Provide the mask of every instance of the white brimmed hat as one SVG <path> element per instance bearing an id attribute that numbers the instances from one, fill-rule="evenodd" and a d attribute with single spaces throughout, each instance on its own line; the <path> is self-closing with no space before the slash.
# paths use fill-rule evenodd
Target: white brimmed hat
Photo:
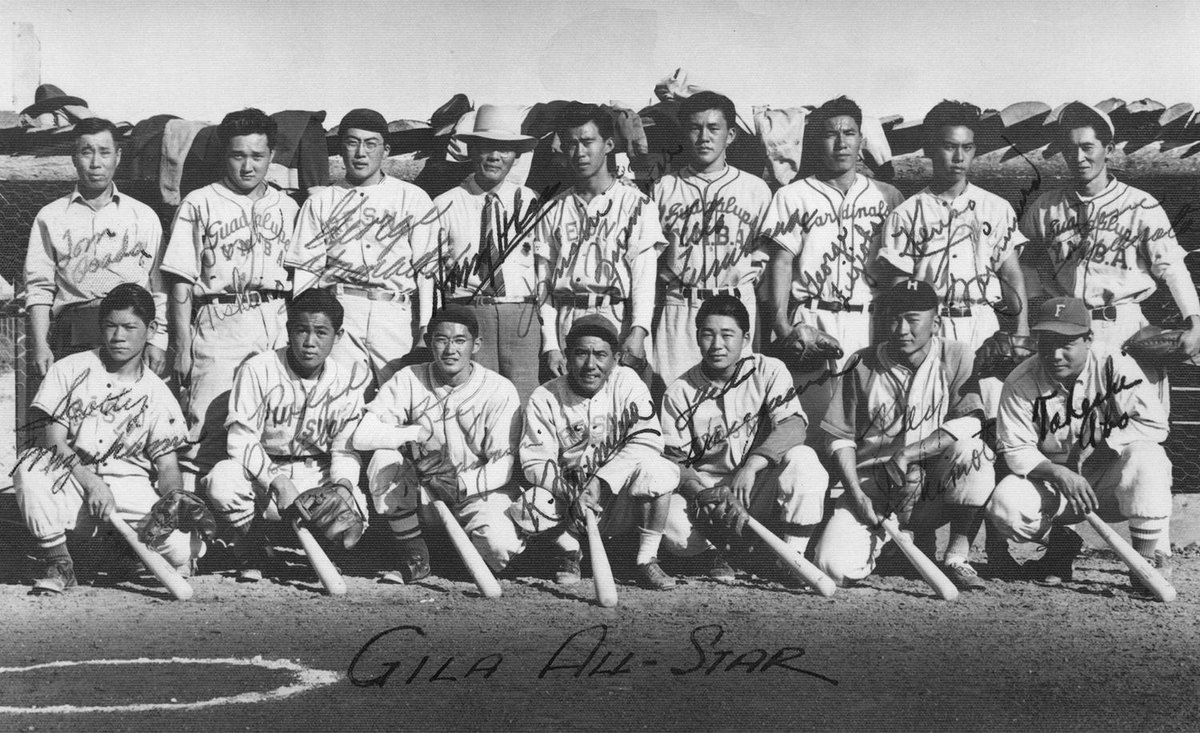
<path id="1" fill-rule="evenodd" d="M 1115 128 L 1109 116 L 1097 108 L 1078 101 L 1067 103 L 1059 114 L 1058 121 L 1059 129 L 1064 131 L 1086 126 L 1094 126 L 1098 129 L 1107 129 L 1110 139 L 1115 139 Z"/>
<path id="2" fill-rule="evenodd" d="M 458 137 L 467 142 L 474 140 L 514 143 L 519 153 L 525 153 L 535 148 L 538 142 L 536 138 L 521 133 L 522 108 L 518 106 L 492 105 L 483 105 L 476 111 L 474 129 L 469 133 L 460 133 Z"/>

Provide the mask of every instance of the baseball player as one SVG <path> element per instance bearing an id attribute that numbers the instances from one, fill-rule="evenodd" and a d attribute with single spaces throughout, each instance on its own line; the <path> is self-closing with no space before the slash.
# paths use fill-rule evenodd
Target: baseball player
<path id="1" fill-rule="evenodd" d="M 385 139 L 388 124 L 380 113 L 369 109 L 351 109 L 338 126 L 346 173 L 345 181 L 325 188 L 308 199 L 301 209 L 285 264 L 295 267 L 295 294 L 315 286 L 332 288 L 345 308 L 345 336 L 336 345 L 332 356 L 345 369 L 370 370 L 377 386 L 384 383 L 392 372 L 386 366 L 411 352 L 418 325 L 428 321 L 432 308 L 432 282 L 425 271 L 433 267 L 434 214 L 429 196 L 417 186 L 386 175 L 380 167 L 390 151 Z"/>
<path id="2" fill-rule="evenodd" d="M 525 476 L 533 487 L 523 495 L 520 503 L 529 507 L 552 507 L 541 515 L 554 529 L 554 542 L 560 551 L 556 581 L 565 585 L 580 581 L 580 518 L 588 511 L 599 515 L 598 529 L 604 537 L 627 533 L 636 528 L 639 537 L 636 561 L 640 581 L 649 588 L 663 590 L 675 587 L 675 580 L 659 566 L 657 555 L 665 536 L 667 549 L 676 555 L 689 556 L 705 551 L 708 543 L 692 529 L 686 514 L 686 501 L 674 492 L 679 483 L 679 467 L 662 455 L 664 447 L 662 431 L 647 387 L 632 369 L 617 365 L 618 333 L 610 317 L 591 313 L 574 321 L 566 337 L 567 373 L 539 387 L 528 401 L 519 455 Z M 550 494 L 556 501 L 543 501 Z"/>
<path id="3" fill-rule="evenodd" d="M 535 148 L 537 139 L 520 133 L 521 111 L 518 107 L 482 105 L 476 114 L 473 133 L 459 136 L 466 140 L 474 171 L 458 186 L 435 198 L 438 257 L 433 276 L 444 302 L 467 306 L 479 324 L 481 348 L 474 361 L 514 383 L 523 405 L 538 384 L 539 356 L 541 352 L 541 322 L 553 323 L 557 315 L 549 302 L 538 303 L 539 284 L 533 251 L 533 231 L 544 212 L 534 191 L 506 180 L 517 158 Z"/>
<path id="4" fill-rule="evenodd" d="M 702 519 L 714 512 L 732 522 L 747 511 L 762 521 L 784 523 L 783 539 L 802 556 L 824 513 L 824 502 L 829 476 L 813 449 L 805 445 L 807 422 L 786 366 L 777 359 L 761 355 L 742 356 L 750 334 L 750 315 L 740 297 L 721 293 L 703 302 L 696 317 L 694 334 L 703 358 L 668 387 L 663 404 L 663 435 L 667 455 L 681 465 L 680 494 L 691 502 Z M 718 552 L 708 574 L 719 579 L 731 579 L 733 574 Z"/>
<path id="5" fill-rule="evenodd" d="M 262 579 L 262 534 L 251 532 L 257 516 L 269 521 L 280 521 L 306 492 L 336 484 L 350 509 L 356 511 L 361 522 L 356 534 L 366 529 L 367 502 L 357 486 L 361 465 L 358 454 L 347 446 L 363 411 L 362 392 L 369 375 L 344 368 L 330 357 L 336 341 L 343 337 L 343 309 L 337 298 L 325 289 L 311 289 L 293 299 L 287 308 L 287 346 L 252 356 L 236 371 L 227 421 L 227 455 L 200 482 L 213 507 L 233 538 L 233 552 L 240 559 L 239 580 L 252 583 Z M 345 540 L 347 550 L 358 540 L 357 536 Z"/>
<path id="6" fill-rule="evenodd" d="M 550 371 L 557 377 L 566 373 L 567 360 L 561 349 L 561 340 L 577 318 L 593 313 L 607 317 L 623 336 L 620 345 L 623 360 L 641 370 L 647 361 L 654 306 L 656 262 L 666 243 L 653 201 L 632 186 L 619 182 L 609 170 L 608 159 L 614 148 L 612 117 L 595 104 L 569 108 L 559 120 L 557 131 L 576 182 L 571 188 L 554 197 L 536 232 L 535 254 L 540 258 L 546 290 L 556 311 L 556 320 L 543 323 L 543 348 Z"/>
<path id="7" fill-rule="evenodd" d="M 226 456 L 224 425 L 228 411 L 229 389 L 238 366 L 249 357 L 282 346 L 286 339 L 285 298 L 289 290 L 289 277 L 283 266 L 298 208 L 295 202 L 264 181 L 273 153 L 277 123 L 258 109 L 247 109 L 227 114 L 217 129 L 226 154 L 223 179 L 187 194 L 178 210 L 160 268 L 171 280 L 171 324 L 175 350 L 175 372 L 184 393 L 183 401 L 193 444 L 180 460 L 189 486 Z"/>
<path id="8" fill-rule="evenodd" d="M 963 342 L 975 350 L 1000 328 L 996 309 L 1015 317 L 1015 334 L 1028 336 L 1027 301 L 1019 254 L 1027 240 L 1018 227 L 1016 214 L 1006 200 L 971 183 L 968 177 L 975 154 L 975 133 L 979 125 L 980 109 L 964 102 L 942 101 L 925 116 L 925 154 L 932 162 L 932 179 L 927 187 L 896 207 L 888 218 L 879 260 L 890 263 L 907 275 L 932 284 L 941 301 L 941 337 Z M 994 418 L 999 398 L 1000 380 L 986 379 L 980 385 L 987 417 Z"/>
<path id="9" fill-rule="evenodd" d="M 31 405 L 42 414 L 43 446 L 23 450 L 13 474 L 17 503 L 27 527 L 38 543 L 37 555 L 45 568 L 33 587 L 35 593 L 60 593 L 76 584 L 73 562 L 67 546 L 67 532 L 73 532 L 73 538 L 95 537 L 100 523 L 114 513 L 132 526 L 141 527 L 160 496 L 182 488 L 176 451 L 187 443 L 186 423 L 177 402 L 164 382 L 143 365 L 143 350 L 154 330 L 156 312 L 153 297 L 139 285 L 124 282 L 111 289 L 99 302 L 102 347 L 63 357 L 51 365 Z M 183 574 L 190 574 L 193 560 L 202 554 L 205 546 L 198 535 L 176 531 L 152 546 Z"/>
<path id="10" fill-rule="evenodd" d="M 813 331 L 824 331 L 840 343 L 844 354 L 836 365 L 839 372 L 846 366 L 850 354 L 868 345 L 871 339 L 870 303 L 874 279 L 867 269 L 879 250 L 884 223 L 890 211 L 902 202 L 903 197 L 892 185 L 858 175 L 856 168 L 862 144 L 860 107 L 850 99 L 839 97 L 823 104 L 808 117 L 819 147 L 821 172 L 778 189 L 774 196 L 762 226 L 762 235 L 769 240 L 770 260 L 768 264 L 766 322 L 774 339 L 786 348 L 794 344 L 804 348 L 814 340 Z M 800 396 L 806 415 L 819 422 L 828 404 L 835 379 L 820 380 L 820 375 L 795 375 L 797 386 L 806 385 Z"/>
<path id="11" fill-rule="evenodd" d="M 429 575 L 429 550 L 421 534 L 419 510 L 433 500 L 445 500 L 488 565 L 497 573 L 524 549 L 524 542 L 506 511 L 519 493 L 512 481 L 515 447 L 520 434 L 519 398 L 513 383 L 473 360 L 482 347 L 479 325 L 469 307 L 451 304 L 439 310 L 431 320 L 427 336 L 433 360 L 403 369 L 381 388 L 353 437 L 352 446 L 359 450 L 376 450 L 367 472 L 376 511 L 386 520 L 399 545 L 401 568 L 386 572 L 382 582 L 407 583 Z"/>
<path id="12" fill-rule="evenodd" d="M 1084 299 L 1059 297 L 1044 302 L 1033 330 L 1038 336 L 1038 355 L 1025 361 L 1005 381 L 999 409 L 998 432 L 1000 450 L 1012 473 L 1000 482 L 986 508 L 989 518 L 1009 539 L 1045 543 L 1046 555 L 1024 565 L 1029 577 L 1052 586 L 1072 579 L 1072 564 L 1083 541 L 1068 525 L 1078 523 L 1091 510 L 1112 522 L 1128 519 L 1133 547 L 1169 578 L 1171 550 L 1166 534 L 1171 514 L 1172 465 L 1161 445 L 1169 431 L 1166 413 L 1154 388 L 1133 358 L 1099 343 L 1092 332 L 1096 324 Z M 1130 575 L 1135 590 L 1144 590 L 1139 580 Z"/>
<path id="13" fill-rule="evenodd" d="M 1139 305 L 1156 291 L 1158 279 L 1167 285 L 1188 327 L 1180 344 L 1189 357 L 1200 353 L 1200 302 L 1169 218 L 1155 199 L 1147 193 L 1115 179 L 1107 169 L 1107 158 L 1113 151 L 1114 127 L 1106 114 L 1078 101 L 1065 106 L 1059 117 L 1059 143 L 1073 180 L 1070 185 L 1042 194 L 1022 215 L 1020 227 L 1030 241 L 1030 264 L 1039 274 L 1040 287 L 1049 295 L 1081 298 L 1090 311 L 1095 345 L 1118 350 L 1124 341 L 1148 323 Z M 1155 384 L 1169 413 L 1169 387 L 1163 373 L 1146 373 Z"/>
<path id="14" fill-rule="evenodd" d="M 702 359 L 693 337 L 697 314 L 703 302 L 714 295 L 727 294 L 740 298 L 749 313 L 757 313 L 755 286 L 761 274 L 764 258 L 757 257 L 759 228 L 771 200 L 770 190 L 763 180 L 726 164 L 726 149 L 737 137 L 735 104 L 727 97 L 711 92 L 701 92 L 683 100 L 678 113 L 686 136 L 684 141 L 691 163 L 680 171 L 663 177 L 654 185 L 653 194 L 668 244 L 660 263 L 659 281 L 662 287 L 662 306 L 656 316 L 653 361 L 663 389 Z M 744 345 L 749 356 L 751 343 L 747 340 Z"/>
<path id="15" fill-rule="evenodd" d="M 129 281 L 154 292 L 158 320 L 145 351 L 147 363 L 158 375 L 165 371 L 168 336 L 165 319 L 167 298 L 159 280 L 157 263 L 162 243 L 162 226 L 153 209 L 117 190 L 112 180 L 121 158 L 115 124 L 100 118 L 87 118 L 76 124 L 72 160 L 78 174 L 74 191 L 42 208 L 35 217 L 25 263 L 26 305 L 29 317 L 33 372 L 43 377 L 56 358 L 95 348 L 102 342 L 97 313 L 100 299 L 116 285 Z"/>
<path id="16" fill-rule="evenodd" d="M 918 530 L 944 506 L 951 519 L 950 538 L 942 564 L 949 578 L 962 590 L 980 589 L 985 585 L 968 561 L 970 539 L 979 528 L 980 511 L 995 486 L 992 453 L 979 437 L 983 406 L 972 376 L 973 352 L 966 344 L 938 337 L 940 303 L 933 287 L 921 280 L 905 280 L 885 291 L 875 300 L 876 314 L 889 335 L 883 343 L 855 352 L 853 370 L 834 384 L 834 398 L 821 426 L 830 436 L 836 469 L 845 488 L 816 545 L 814 562 L 838 584 L 850 584 L 871 574 L 886 538 L 879 527 L 882 519 L 895 512 L 900 522 Z"/>

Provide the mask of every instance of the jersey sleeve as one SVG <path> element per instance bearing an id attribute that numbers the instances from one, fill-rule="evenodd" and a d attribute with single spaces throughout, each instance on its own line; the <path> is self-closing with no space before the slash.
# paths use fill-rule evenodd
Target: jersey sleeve
<path id="1" fill-rule="evenodd" d="M 196 283 L 200 278 L 200 259 L 202 250 L 205 225 L 194 195 L 188 195 L 181 204 L 174 219 L 161 264 L 161 270 L 190 283 Z"/>
<path id="2" fill-rule="evenodd" d="M 88 376 L 87 370 L 72 374 L 64 366 L 64 362 L 60 360 L 53 363 L 39 386 L 31 405 L 45 414 L 52 420 L 61 424 L 69 429 L 71 427 L 67 417 L 68 406 L 73 394 L 86 380 Z"/>
<path id="3" fill-rule="evenodd" d="M 189 437 L 186 422 L 179 404 L 166 385 L 160 383 L 154 391 L 153 400 L 154 416 L 148 431 L 147 456 L 152 461 L 166 454 L 175 452 L 186 446 Z"/>
<path id="4" fill-rule="evenodd" d="M 264 408 L 269 397 L 265 382 L 257 372 L 258 363 L 250 360 L 237 370 L 230 398 L 229 414 L 226 420 L 227 438 L 226 444 L 229 457 L 238 462 L 263 486 L 269 486 L 278 473 L 268 457 L 262 441 L 266 422 L 266 412 Z"/>
<path id="5" fill-rule="evenodd" d="M 553 490 L 558 476 L 558 464 L 560 457 L 560 448 L 556 423 L 554 399 L 549 389 L 542 387 L 532 393 L 525 411 L 522 435 L 519 446 L 519 453 L 524 477 L 533 485 Z"/>
<path id="6" fill-rule="evenodd" d="M 377 416 L 386 424 L 394 422 L 402 425 L 410 423 L 410 413 L 412 406 L 412 394 L 411 381 L 413 377 L 412 370 L 407 368 L 398 372 L 381 387 L 371 402 L 365 405 L 365 412 L 371 413 Z"/>
<path id="7" fill-rule="evenodd" d="M 514 461 L 513 452 L 521 434 L 520 401 L 516 388 L 507 379 L 503 380 L 488 398 L 481 418 L 485 434 L 481 445 L 483 452 L 475 466 L 463 468 L 458 474 L 459 490 L 468 497 L 483 494 L 502 488 L 510 481 Z"/>
<path id="8" fill-rule="evenodd" d="M 1160 204 L 1148 197 L 1139 210 L 1139 237 L 1147 263 L 1152 274 L 1162 280 L 1168 287 L 1183 318 L 1200 314 L 1200 302 L 1185 260 L 1186 253 L 1179 244 L 1170 221 Z"/>
<path id="9" fill-rule="evenodd" d="M 285 258 L 285 265 L 318 275 L 324 272 L 327 254 L 327 234 L 323 220 L 320 202 L 324 199 L 323 195 L 311 197 L 305 202 L 299 213 L 292 239 Z"/>
<path id="10" fill-rule="evenodd" d="M 1038 432 L 1033 419 L 1034 410 L 1033 400 L 1025 394 L 1026 390 L 1020 381 L 1029 378 L 1026 368 L 1013 372 L 1003 385 L 997 415 L 997 452 L 1002 454 L 1009 468 L 1014 474 L 1023 477 L 1048 458 L 1041 452 Z"/>
<path id="11" fill-rule="evenodd" d="M 763 222 L 762 231 L 763 238 L 768 239 L 795 256 L 799 256 L 803 246 L 803 232 L 799 222 L 803 213 L 798 200 L 789 189 L 791 184 L 776 191 L 768 208 Z"/>
<path id="12" fill-rule="evenodd" d="M 336 428 L 333 432 L 330 449 L 331 459 L 330 475 L 335 482 L 345 480 L 357 487 L 361 471 L 361 458 L 358 452 L 350 448 L 351 439 L 364 411 L 362 392 L 352 389 L 353 398 L 341 402 L 339 414 L 335 416 Z"/>
<path id="13" fill-rule="evenodd" d="M 617 402 L 614 413 L 626 417 L 621 421 L 627 424 L 624 435 L 615 436 L 623 443 L 619 449 L 595 469 L 595 475 L 611 486 L 618 486 L 628 469 L 614 466 L 616 459 L 634 460 L 650 456 L 662 455 L 664 449 L 663 432 L 649 390 L 643 381 L 628 367 L 617 367 L 609 378 L 614 380 L 613 393 Z"/>
<path id="14" fill-rule="evenodd" d="M 664 455 L 675 463 L 682 465 L 686 464 L 690 457 L 694 436 L 692 421 L 689 419 L 691 414 L 688 402 L 685 377 L 680 377 L 666 391 L 662 405 L 662 430 L 664 445 Z"/>
<path id="15" fill-rule="evenodd" d="M 57 291 L 56 274 L 56 255 L 44 214 L 45 207 L 36 217 L 31 230 L 24 268 L 25 284 L 25 304 L 27 308 L 36 305 L 52 305 Z"/>
<path id="16" fill-rule="evenodd" d="M 849 373 L 834 380 L 831 400 L 819 427 L 833 438 L 830 444 L 830 452 L 835 453 L 842 448 L 848 447 L 857 448 L 858 427 L 857 422 L 859 400 L 863 397 L 862 371 L 867 369 L 861 360 Z"/>

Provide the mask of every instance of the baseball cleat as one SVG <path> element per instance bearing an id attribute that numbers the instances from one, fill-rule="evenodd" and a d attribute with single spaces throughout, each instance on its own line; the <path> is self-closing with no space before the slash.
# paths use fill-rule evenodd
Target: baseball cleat
<path id="1" fill-rule="evenodd" d="M 1049 586 L 1058 586 L 1073 579 L 1073 563 L 1082 548 L 1083 540 L 1076 532 L 1065 526 L 1055 526 L 1052 531 L 1045 554 L 1040 558 L 1026 563 L 1022 568 L 1028 578 L 1039 584 Z"/>
<path id="2" fill-rule="evenodd" d="M 422 537 L 418 536 L 400 541 L 401 564 L 398 570 L 389 571 L 383 578 L 381 582 L 395 582 L 394 577 L 390 581 L 387 577 L 399 573 L 402 583 L 411 583 L 428 577 L 431 573 L 430 562 L 430 554 L 426 543 Z"/>
<path id="3" fill-rule="evenodd" d="M 987 576 L 995 579 L 1010 580 L 1020 577 L 1022 573 L 1022 565 L 1016 561 L 1008 551 L 1004 550 L 988 551 L 987 561 L 984 567 L 984 571 Z"/>
<path id="4" fill-rule="evenodd" d="M 1172 578 L 1173 570 L 1172 558 L 1161 551 L 1156 551 L 1153 557 L 1145 557 L 1151 566 L 1156 569 L 1163 578 L 1169 582 Z M 1154 592 L 1143 584 L 1139 578 L 1131 571 L 1129 575 L 1133 593 L 1138 595 L 1151 596 L 1155 596 Z"/>
<path id="5" fill-rule="evenodd" d="M 978 572 L 964 559 L 956 557 L 944 561 L 942 566 L 946 575 L 960 591 L 973 591 L 986 589 L 987 584 L 980 578 Z"/>
<path id="6" fill-rule="evenodd" d="M 559 554 L 555 571 L 555 582 L 560 585 L 573 585 L 579 583 L 582 579 L 580 564 L 582 559 L 582 551 L 577 550 L 573 551 L 563 551 Z"/>
<path id="7" fill-rule="evenodd" d="M 56 560 L 47 564 L 43 575 L 36 580 L 31 591 L 32 595 L 55 594 L 61 593 L 77 585 L 72 561 L 69 557 Z"/>
<path id="8" fill-rule="evenodd" d="M 735 573 L 733 569 L 726 560 L 723 554 L 718 550 L 714 549 L 705 554 L 710 557 L 706 573 L 709 578 L 722 582 L 731 582 L 735 580 Z"/>
<path id="9" fill-rule="evenodd" d="M 265 578 L 263 572 L 255 560 L 243 560 L 240 564 L 237 574 L 236 581 L 244 583 L 256 583 L 261 581 Z"/>
<path id="10" fill-rule="evenodd" d="M 653 559 L 648 562 L 637 566 L 641 584 L 645 587 L 655 590 L 668 590 L 676 587 L 676 583 L 675 579 L 666 573 L 660 566 L 657 559 Z"/>

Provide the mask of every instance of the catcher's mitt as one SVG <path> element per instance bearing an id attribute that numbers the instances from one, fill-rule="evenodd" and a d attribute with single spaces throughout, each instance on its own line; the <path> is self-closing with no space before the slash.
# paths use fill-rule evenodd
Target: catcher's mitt
<path id="1" fill-rule="evenodd" d="M 1182 346 L 1182 337 L 1185 331 L 1176 329 L 1166 330 L 1148 325 L 1139 330 L 1123 344 L 1122 350 L 1134 358 L 1142 367 L 1150 366 L 1161 368 L 1177 364 L 1188 359 L 1187 355 Z"/>
<path id="2" fill-rule="evenodd" d="M 841 358 L 845 354 L 838 340 L 825 332 L 807 325 L 798 324 L 788 336 L 771 344 L 768 354 L 782 360 L 793 370 L 800 372 L 809 372 L 828 368 L 830 360 Z"/>
<path id="3" fill-rule="evenodd" d="M 340 542 L 348 550 L 353 548 L 361 538 L 365 530 L 365 522 L 352 493 L 344 484 L 335 483 L 321 486 L 302 493 L 298 496 L 293 505 L 300 516 L 309 527 L 322 533 L 326 539 L 332 542 Z"/>
<path id="4" fill-rule="evenodd" d="M 183 533 L 197 532 L 210 541 L 216 534 L 216 524 L 213 516 L 204 501 L 194 493 L 180 490 L 173 490 L 160 498 L 152 507 L 147 519 L 139 531 L 138 536 L 143 543 L 150 545 L 160 542 L 177 529 Z"/>
<path id="5" fill-rule="evenodd" d="M 976 377 L 980 379 L 992 377 L 1004 381 L 1015 368 L 1027 359 L 1037 353 L 1037 338 L 1030 336 L 1020 336 L 1004 332 L 997 332 L 985 340 L 976 352 L 974 367 Z"/>

